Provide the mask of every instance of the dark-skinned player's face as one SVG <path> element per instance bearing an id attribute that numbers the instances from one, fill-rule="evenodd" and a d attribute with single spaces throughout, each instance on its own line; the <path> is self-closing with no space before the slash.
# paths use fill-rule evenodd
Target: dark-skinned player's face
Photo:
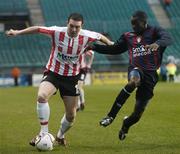
<path id="1" fill-rule="evenodd" d="M 146 25 L 147 25 L 145 21 L 139 20 L 138 18 L 134 17 L 133 18 L 132 16 L 131 21 L 132 28 L 137 35 L 141 35 L 144 31 L 146 29 Z"/>

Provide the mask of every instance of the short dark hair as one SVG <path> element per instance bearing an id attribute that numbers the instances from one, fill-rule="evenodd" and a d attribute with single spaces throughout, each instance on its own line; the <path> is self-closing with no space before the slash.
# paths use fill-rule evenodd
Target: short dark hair
<path id="1" fill-rule="evenodd" d="M 82 15 L 78 13 L 71 13 L 68 18 L 68 23 L 70 19 L 72 19 L 76 21 L 82 21 L 82 25 L 84 22 L 84 20 Z"/>
<path id="2" fill-rule="evenodd" d="M 134 18 L 136 18 L 141 21 L 147 22 L 147 18 L 148 18 L 146 13 L 144 11 L 138 10 L 134 12 L 132 16 Z"/>

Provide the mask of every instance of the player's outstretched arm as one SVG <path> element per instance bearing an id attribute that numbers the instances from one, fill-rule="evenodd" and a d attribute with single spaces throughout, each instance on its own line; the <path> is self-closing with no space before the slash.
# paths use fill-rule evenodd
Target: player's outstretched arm
<path id="1" fill-rule="evenodd" d="M 14 36 L 27 34 L 31 34 L 38 33 L 39 27 L 40 26 L 31 26 L 33 27 L 29 27 L 21 30 L 17 30 L 11 29 L 5 32 L 6 35 L 9 36 Z"/>
<path id="2" fill-rule="evenodd" d="M 120 54 L 126 51 L 127 51 L 128 47 L 127 46 L 126 40 L 124 38 L 124 33 L 114 44 L 108 45 L 104 45 L 97 43 L 91 42 L 93 43 L 89 43 L 87 49 L 90 49 L 99 53 L 104 54 L 108 54 L 113 55 Z"/>
<path id="3" fill-rule="evenodd" d="M 108 38 L 103 35 L 102 34 L 100 41 L 106 44 L 107 45 L 113 45 L 115 43 L 111 41 L 108 39 Z"/>

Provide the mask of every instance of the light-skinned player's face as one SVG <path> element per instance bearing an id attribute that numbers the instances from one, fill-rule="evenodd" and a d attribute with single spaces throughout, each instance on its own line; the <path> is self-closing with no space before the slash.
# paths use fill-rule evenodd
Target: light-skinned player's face
<path id="1" fill-rule="evenodd" d="M 74 37 L 78 36 L 79 33 L 82 27 L 82 21 L 78 21 L 71 19 L 70 19 L 67 25 L 68 29 L 68 34 L 70 37 Z"/>

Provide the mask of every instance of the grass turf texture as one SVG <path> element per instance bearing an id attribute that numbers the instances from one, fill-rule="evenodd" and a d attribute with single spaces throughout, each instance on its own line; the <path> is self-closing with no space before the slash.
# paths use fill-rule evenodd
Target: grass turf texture
<path id="1" fill-rule="evenodd" d="M 86 109 L 82 112 L 78 112 L 75 124 L 67 134 L 66 137 L 70 146 L 66 148 L 56 146 L 53 151 L 45 153 L 72 154 L 113 154 L 117 153 L 124 154 L 180 154 L 180 109 L 179 105 L 180 101 L 180 84 L 159 83 L 155 89 L 155 95 L 154 97 L 148 106 L 140 122 L 135 125 L 131 128 L 127 137 L 123 142 L 118 139 L 118 133 L 121 126 L 123 117 L 130 114 L 133 110 L 135 98 L 134 97 L 135 93 L 133 93 L 122 109 L 113 123 L 106 128 L 99 127 L 99 120 L 107 114 L 116 96 L 123 85 L 85 86 L 86 104 Z M 0 154 L 17 154 L 15 153 L 34 154 L 39 153 L 36 149 L 28 145 L 29 140 L 39 132 L 39 124 L 36 115 L 36 98 L 37 88 L 27 87 L 19 87 L 17 88 L 4 88 L 0 89 Z M 59 93 L 50 99 L 51 115 L 49 125 L 50 132 L 55 136 L 60 124 L 60 120 L 63 114 L 64 108 L 62 101 L 59 98 Z"/>

